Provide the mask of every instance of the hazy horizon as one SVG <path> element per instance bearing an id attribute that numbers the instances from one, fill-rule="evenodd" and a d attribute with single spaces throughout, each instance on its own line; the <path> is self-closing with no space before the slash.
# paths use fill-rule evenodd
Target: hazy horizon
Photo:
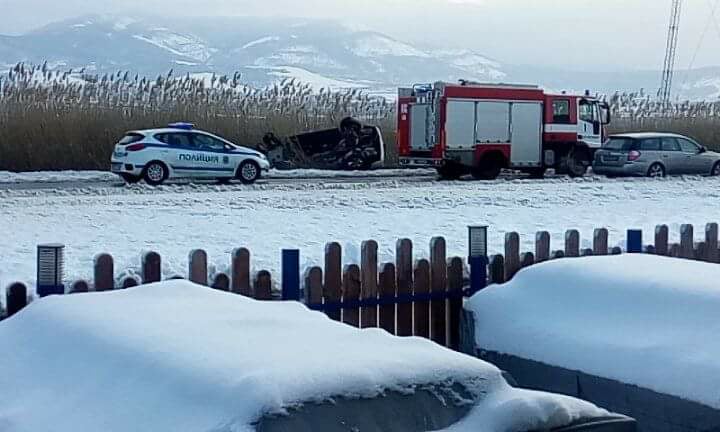
<path id="1" fill-rule="evenodd" d="M 274 16 L 336 19 L 344 23 L 385 33 L 395 38 L 419 45 L 427 44 L 468 48 L 508 64 L 531 64 L 541 66 L 558 66 L 569 69 L 621 70 L 657 70 L 662 68 L 670 7 L 670 0 L 635 0 L 629 5 L 621 0 L 607 0 L 602 3 L 586 0 L 417 0 L 359 0 L 354 2 L 323 0 L 306 0 L 298 3 L 291 0 L 239 1 L 209 0 L 201 4 L 188 0 L 173 1 L 169 0 L 67 0 L 61 4 L 44 0 L 0 0 L 0 7 L 5 16 L 0 25 L 0 34 L 19 34 L 53 22 L 90 14 L 106 14 L 135 16 L 162 15 L 188 17 L 199 16 Z M 720 65 L 720 23 L 720 9 L 713 11 L 719 0 L 698 1 L 691 3 L 685 2 L 681 24 L 676 68 L 680 70 Z"/>

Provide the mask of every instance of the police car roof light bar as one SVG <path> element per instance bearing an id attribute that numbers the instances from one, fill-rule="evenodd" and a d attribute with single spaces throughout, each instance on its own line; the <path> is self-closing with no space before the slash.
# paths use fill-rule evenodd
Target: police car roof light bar
<path id="1" fill-rule="evenodd" d="M 168 125 L 168 127 L 176 129 L 190 130 L 194 129 L 194 125 L 193 123 L 181 122 L 175 122 L 177 123 L 172 123 Z"/>

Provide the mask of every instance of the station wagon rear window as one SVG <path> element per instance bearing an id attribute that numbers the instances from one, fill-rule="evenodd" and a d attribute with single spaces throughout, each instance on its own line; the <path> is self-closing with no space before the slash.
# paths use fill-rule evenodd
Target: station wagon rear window
<path id="1" fill-rule="evenodd" d="M 610 138 L 608 142 L 602 147 L 607 150 L 626 151 L 631 151 L 636 146 L 636 142 L 634 139 L 626 138 Z"/>
<path id="2" fill-rule="evenodd" d="M 130 144 L 141 141 L 144 137 L 143 135 L 136 133 L 127 133 L 117 144 L 124 145 Z"/>

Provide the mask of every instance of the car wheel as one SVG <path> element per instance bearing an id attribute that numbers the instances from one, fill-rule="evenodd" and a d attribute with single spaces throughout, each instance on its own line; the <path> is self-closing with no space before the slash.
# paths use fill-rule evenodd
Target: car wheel
<path id="1" fill-rule="evenodd" d="M 143 172 L 143 177 L 147 184 L 155 186 L 163 183 L 166 179 L 168 175 L 168 169 L 163 163 L 158 161 L 154 161 L 149 163 L 145 168 Z"/>
<path id="2" fill-rule="evenodd" d="M 244 184 L 251 184 L 260 178 L 261 172 L 259 165 L 255 161 L 247 160 L 242 162 L 238 168 L 237 172 L 237 176 L 240 181 Z"/>
<path id="3" fill-rule="evenodd" d="M 711 176 L 720 176 L 720 161 L 716 162 L 711 171 Z"/>
<path id="4" fill-rule="evenodd" d="M 666 173 L 665 174 L 665 169 L 662 165 L 658 163 L 654 163 L 649 167 L 648 171 L 647 176 L 652 178 L 657 177 L 665 177 Z"/>
<path id="5" fill-rule="evenodd" d="M 136 183 L 141 179 L 139 178 L 141 177 L 126 173 L 121 173 L 120 176 L 127 184 L 132 184 Z"/>

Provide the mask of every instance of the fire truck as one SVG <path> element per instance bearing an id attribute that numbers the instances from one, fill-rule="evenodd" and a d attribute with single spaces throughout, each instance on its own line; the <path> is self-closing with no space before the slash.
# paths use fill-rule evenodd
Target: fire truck
<path id="1" fill-rule="evenodd" d="M 496 179 L 503 169 L 521 170 L 535 177 L 542 177 L 548 168 L 554 168 L 556 173 L 579 177 L 585 174 L 593 159 L 595 150 L 601 147 L 607 136 L 606 125 L 610 123 L 610 111 L 607 103 L 593 97 L 586 91 L 584 95 L 548 94 L 538 86 L 506 84 L 487 84 L 462 81 L 456 84 L 440 82 L 399 89 L 397 143 L 401 164 L 408 166 L 435 166 L 442 179 L 455 179 L 467 173 L 478 179 Z"/>

